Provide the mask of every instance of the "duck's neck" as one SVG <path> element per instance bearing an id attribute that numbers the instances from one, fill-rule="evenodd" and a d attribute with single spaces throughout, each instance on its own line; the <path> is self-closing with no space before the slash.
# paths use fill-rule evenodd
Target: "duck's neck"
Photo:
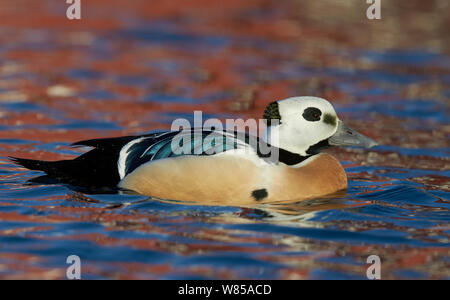
<path id="1" fill-rule="evenodd" d="M 272 156 L 273 152 L 270 153 L 271 156 L 258 153 L 260 157 L 268 159 L 275 162 L 279 162 L 283 163 L 287 165 L 295 165 L 303 161 L 312 156 L 312 154 L 308 154 L 304 155 L 286 149 L 280 145 L 278 134 L 278 130 L 273 130 L 273 127 L 268 127 L 263 136 L 262 140 L 271 147 L 277 148 L 278 152 L 276 157 Z"/>
<path id="2" fill-rule="evenodd" d="M 299 154 L 291 152 L 281 148 L 279 148 L 279 156 L 278 161 L 287 165 L 294 165 L 298 164 L 302 162 L 308 158 L 312 156 L 312 155 L 303 156 Z"/>
<path id="3" fill-rule="evenodd" d="M 279 153 L 277 161 L 289 165 L 295 165 L 305 160 L 314 155 L 319 154 L 320 150 L 324 149 L 329 147 L 328 141 L 324 140 L 314 145 L 310 146 L 305 149 L 293 146 L 287 143 L 283 143 L 283 139 L 285 139 L 285 137 L 279 135 L 278 127 L 269 126 L 262 138 L 265 143 L 271 146 L 279 149 Z M 263 155 L 259 155 L 263 157 Z"/>
<path id="4" fill-rule="evenodd" d="M 296 134 L 298 133 L 290 131 L 288 128 L 282 128 L 283 124 L 279 124 L 281 125 L 268 126 L 264 134 L 263 139 L 266 143 L 281 149 L 304 156 L 310 155 L 306 152 L 309 147 L 302 144 L 302 139 L 295 139 Z"/>

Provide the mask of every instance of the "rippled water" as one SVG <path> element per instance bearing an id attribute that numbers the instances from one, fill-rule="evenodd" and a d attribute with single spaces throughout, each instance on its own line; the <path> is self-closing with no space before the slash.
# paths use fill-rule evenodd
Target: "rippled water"
<path id="1" fill-rule="evenodd" d="M 82 278 L 235 279 L 365 279 L 367 266 L 366 258 L 374 253 L 382 258 L 382 279 L 450 278 L 450 179 L 449 142 L 450 50 L 446 27 L 448 6 L 442 3 L 411 1 L 400 4 L 383 4 L 387 11 L 384 22 L 372 23 L 364 18 L 365 6 L 337 4 L 333 1 L 286 1 L 222 2 L 191 0 L 183 6 L 170 1 L 149 6 L 146 1 L 127 1 L 126 7 L 115 1 L 91 0 L 84 9 L 83 21 L 66 21 L 64 0 L 56 6 L 47 1 L 28 1 L 22 6 L 0 2 L 0 181 L 0 278 L 65 278 L 67 255 L 76 254 L 82 259 Z M 268 102 L 294 95 L 313 95 L 329 98 L 343 120 L 352 127 L 376 139 L 382 145 L 368 151 L 354 148 L 328 150 L 344 164 L 349 178 L 348 191 L 332 197 L 290 204 L 253 207 L 197 206 L 168 200 L 161 201 L 142 196 L 110 194 L 86 195 L 62 185 L 30 185 L 25 181 L 41 173 L 22 169 L 8 161 L 7 156 L 53 160 L 73 157 L 85 150 L 69 148 L 70 143 L 84 139 L 142 133 L 158 128 L 167 129 L 175 118 L 193 119 L 192 110 L 202 110 L 204 118 L 258 118 Z"/>

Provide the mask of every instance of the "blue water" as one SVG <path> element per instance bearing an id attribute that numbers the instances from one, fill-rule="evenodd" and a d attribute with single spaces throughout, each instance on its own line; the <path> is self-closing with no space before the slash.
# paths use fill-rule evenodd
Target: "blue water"
<path id="1" fill-rule="evenodd" d="M 2 33 L 15 38 L 8 44 L 0 42 L 0 278 L 64 279 L 69 255 L 79 255 L 82 263 L 82 279 L 366 279 L 367 256 L 378 255 L 381 259 L 382 279 L 450 279 L 450 154 L 449 134 L 450 57 L 447 53 L 418 47 L 414 49 L 380 49 L 340 44 L 331 41 L 326 30 L 307 23 L 301 39 L 279 36 L 276 30 L 260 35 L 256 24 L 251 34 L 231 28 L 209 32 L 183 29 L 193 21 L 191 17 L 158 21 L 138 20 L 126 9 L 135 9 L 132 4 L 112 17 L 120 27 L 75 32 L 91 35 L 91 42 L 69 40 L 65 27 L 25 29 L 5 27 Z M 345 166 L 350 183 L 345 193 L 297 203 L 260 205 L 252 207 L 193 205 L 169 199 L 153 199 L 145 196 L 121 194 L 83 194 L 63 185 L 30 185 L 27 180 L 42 173 L 21 168 L 8 161 L 8 156 L 55 160 L 74 157 L 87 149 L 68 146 L 80 139 L 145 133 L 157 129 L 167 129 L 175 118 L 193 119 L 193 110 L 202 110 L 204 118 L 247 118 L 261 116 L 265 104 L 283 97 L 306 94 L 324 97 L 332 102 L 341 118 L 352 127 L 376 139 L 381 145 L 368 151 L 354 148 L 328 150 Z M 271 19 L 283 14 L 268 7 L 254 12 L 240 11 L 239 18 Z M 57 84 L 73 89 L 70 95 L 50 96 L 46 89 Z M 313 48 L 307 43 L 308 33 L 319 31 L 325 46 Z M 195 17 L 206 21 L 204 28 L 216 24 L 205 15 Z M 233 108 L 236 101 L 249 102 L 243 110 Z"/>

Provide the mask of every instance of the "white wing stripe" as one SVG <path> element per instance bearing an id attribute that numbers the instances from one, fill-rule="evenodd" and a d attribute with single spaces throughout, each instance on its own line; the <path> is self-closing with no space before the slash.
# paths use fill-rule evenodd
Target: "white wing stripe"
<path id="1" fill-rule="evenodd" d="M 148 138 L 149 137 L 142 137 L 137 139 L 136 139 L 129 142 L 122 148 L 119 154 L 119 158 L 117 163 L 118 167 L 118 171 L 119 173 L 120 179 L 123 179 L 125 177 L 126 163 L 126 159 L 128 155 L 127 150 L 128 152 L 129 148 L 135 144 L 140 142 Z"/>

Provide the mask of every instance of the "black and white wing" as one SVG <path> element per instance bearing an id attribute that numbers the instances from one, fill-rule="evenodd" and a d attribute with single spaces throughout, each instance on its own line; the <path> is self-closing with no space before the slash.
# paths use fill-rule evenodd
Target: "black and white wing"
<path id="1" fill-rule="evenodd" d="M 161 133 L 156 135 L 139 137 L 130 141 L 121 149 L 117 164 L 120 177 L 121 179 L 143 164 L 155 160 L 186 155 L 212 155 L 235 149 L 244 149 L 250 147 L 249 143 L 251 136 L 241 132 L 215 131 L 211 130 L 193 129 L 191 130 L 173 131 Z"/>

